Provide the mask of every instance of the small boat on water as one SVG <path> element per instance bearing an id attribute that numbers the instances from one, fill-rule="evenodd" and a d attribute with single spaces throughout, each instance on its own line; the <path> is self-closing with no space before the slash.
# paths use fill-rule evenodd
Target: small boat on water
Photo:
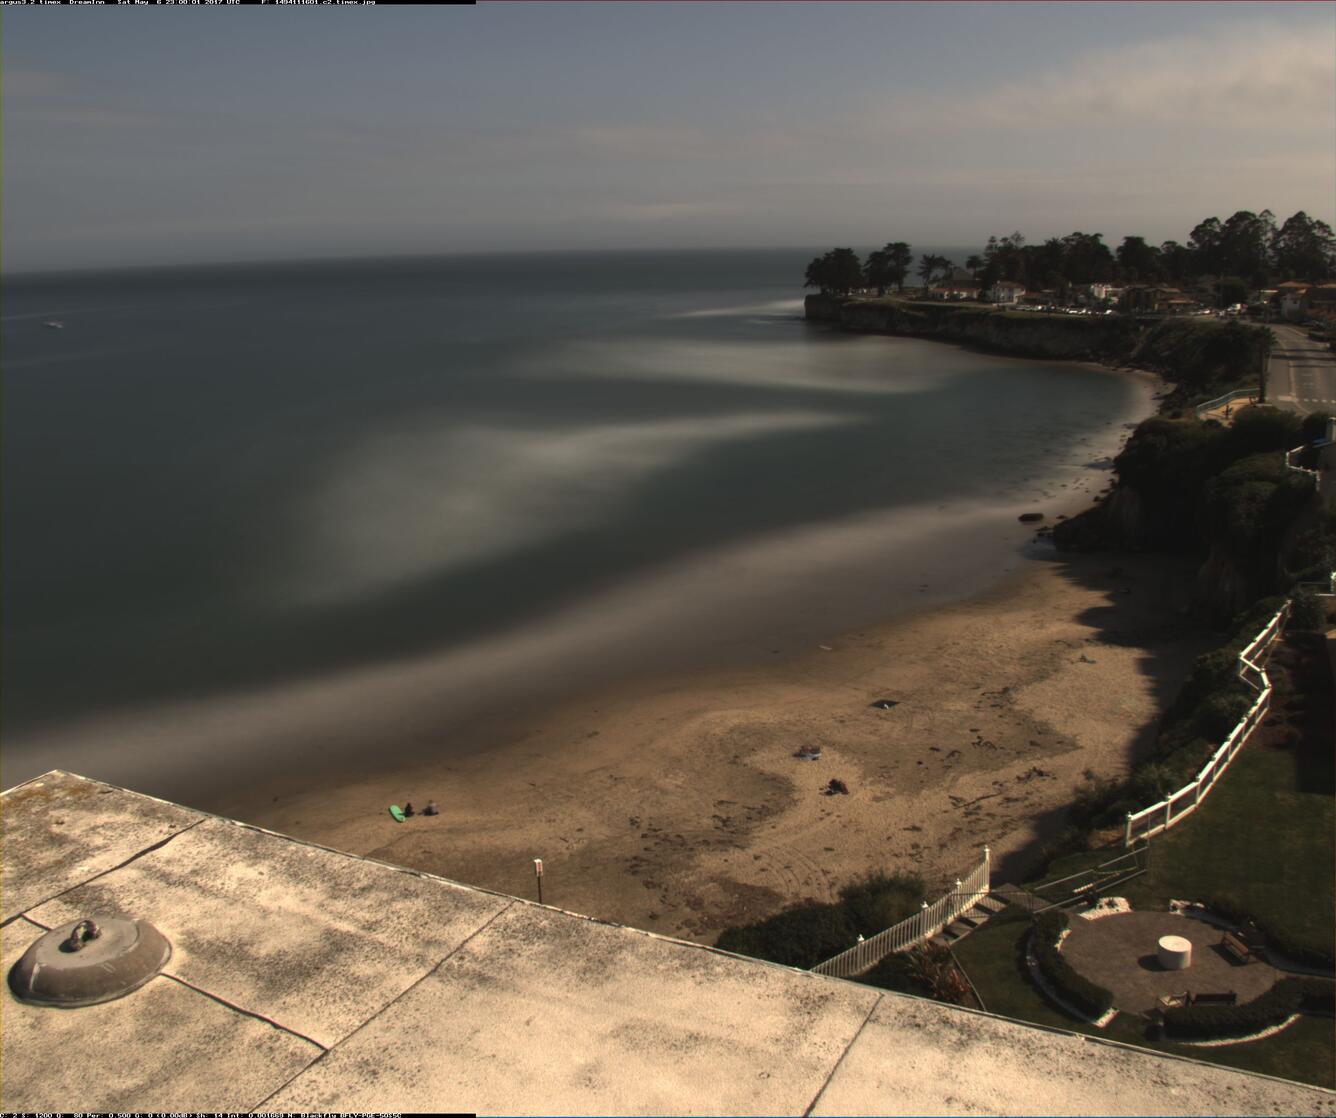
<path id="1" fill-rule="evenodd" d="M 57 320 L 52 320 L 42 323 L 46 328 L 53 329 L 64 329 L 64 323 Z"/>

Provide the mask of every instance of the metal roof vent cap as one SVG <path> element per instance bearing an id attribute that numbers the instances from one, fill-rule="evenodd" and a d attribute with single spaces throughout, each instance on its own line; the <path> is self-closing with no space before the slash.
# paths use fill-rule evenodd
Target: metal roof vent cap
<path id="1" fill-rule="evenodd" d="M 169 941 L 148 922 L 115 917 L 76 920 L 46 932 L 32 943 L 9 972 L 9 984 L 16 997 L 31 1004 L 70 1008 L 86 1006 L 117 999 L 136 990 L 159 973 L 173 953 Z"/>

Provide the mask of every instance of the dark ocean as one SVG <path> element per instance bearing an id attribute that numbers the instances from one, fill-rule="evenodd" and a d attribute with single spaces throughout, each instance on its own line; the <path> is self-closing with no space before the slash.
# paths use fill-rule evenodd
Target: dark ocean
<path id="1" fill-rule="evenodd" d="M 548 701 L 636 673 L 738 663 L 801 651 L 820 637 L 979 589 L 1015 565 L 1030 536 L 1015 517 L 1081 487 L 1098 488 L 1122 427 L 1149 411 L 1148 390 L 1126 378 L 1072 366 L 1000 358 L 910 339 L 844 336 L 801 322 L 801 275 L 812 250 L 429 258 L 259 265 L 7 278 L 3 306 L 3 782 L 7 786 L 54 766 L 197 801 L 214 781 L 261 781 L 315 736 L 328 745 L 330 766 L 419 749 L 503 705 Z"/>

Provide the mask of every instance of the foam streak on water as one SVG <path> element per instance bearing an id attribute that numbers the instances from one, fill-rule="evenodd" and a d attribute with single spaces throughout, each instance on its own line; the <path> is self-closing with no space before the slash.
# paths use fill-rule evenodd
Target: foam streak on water
<path id="1" fill-rule="evenodd" d="M 944 595 L 968 593 L 1012 565 L 1023 539 L 1014 518 L 1098 479 L 1126 423 L 1149 411 L 1148 390 L 1125 378 L 1072 366 L 1009 360 L 916 340 L 838 335 L 796 320 L 804 253 L 662 254 L 320 264 L 56 278 L 7 285 L 6 404 L 4 411 L 4 783 L 59 765 L 177 796 L 221 778 L 252 782 L 318 749 L 352 762 L 372 747 L 385 763 L 537 688 L 554 701 L 615 676 L 769 657 Z M 66 330 L 42 328 L 56 306 Z"/>

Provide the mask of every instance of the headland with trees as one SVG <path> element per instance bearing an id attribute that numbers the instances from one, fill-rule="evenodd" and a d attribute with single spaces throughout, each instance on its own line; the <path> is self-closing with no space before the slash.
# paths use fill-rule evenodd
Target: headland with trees
<path id="1" fill-rule="evenodd" d="M 1151 744 L 1122 778 L 1088 773 L 1061 832 L 1041 853 L 1026 879 L 1033 884 L 1102 862 L 1122 837 L 1122 819 L 1182 786 L 1216 750 L 1255 697 L 1238 678 L 1237 655 L 1301 583 L 1325 583 L 1336 565 L 1336 510 L 1318 491 L 1313 474 L 1292 469 L 1286 452 L 1322 441 L 1329 416 L 1244 405 L 1226 421 L 1200 418 L 1192 405 L 1223 389 L 1260 383 L 1273 334 L 1264 325 L 1234 319 L 1146 316 L 1134 302 L 1129 313 L 1065 319 L 926 301 L 933 279 L 958 280 L 954 263 L 929 253 L 920 257 L 918 297 L 903 294 L 913 262 L 909 244 L 895 241 L 861 263 L 851 249 L 835 249 L 808 266 L 808 318 L 855 330 L 940 338 L 1028 356 L 1084 358 L 1156 369 L 1170 385 L 1158 414 L 1140 423 L 1114 462 L 1116 483 L 1108 497 L 1051 532 L 1059 549 L 1189 556 L 1199 565 L 1193 613 L 1219 646 L 1203 655 L 1163 715 Z M 1157 839 L 1157 858 L 1119 888 L 1138 910 L 1164 908 L 1174 897 L 1204 898 L 1210 909 L 1247 930 L 1278 965 L 1307 972 L 1285 978 L 1254 1003 L 1167 1012 L 1160 1032 L 1131 1014 L 1108 1031 L 1114 1039 L 1173 1051 L 1177 1035 L 1237 1037 L 1288 1025 L 1284 1034 L 1259 1043 L 1193 1051 L 1199 1057 L 1333 1087 L 1330 1023 L 1332 993 L 1333 763 L 1329 744 L 1332 682 L 1321 633 L 1331 627 L 1332 610 L 1302 590 L 1273 670 L 1277 685 L 1274 713 L 1201 811 L 1184 827 Z M 1176 282 L 1228 306 L 1290 280 L 1321 281 L 1336 275 L 1336 241 L 1329 226 L 1299 213 L 1277 227 L 1269 211 L 1201 222 L 1182 245 L 1128 237 L 1112 252 L 1097 234 L 1075 234 L 1027 247 L 1019 234 L 990 239 L 982 254 L 963 262 L 980 290 L 1004 280 L 1064 293 L 1084 284 Z M 1052 1009 L 1028 981 L 1024 954 L 1055 942 L 1058 929 L 1031 924 L 1024 907 L 1015 907 L 959 945 L 956 956 L 932 946 L 888 958 L 859 980 L 1101 1036 L 1101 1029 Z M 802 903 L 759 923 L 725 931 L 719 946 L 803 967 L 915 909 L 928 891 L 918 877 L 871 866 L 867 877 L 844 887 L 835 903 Z M 1071 1005 L 1081 982 L 1057 983 Z M 1099 1009 L 1108 1009 L 1108 992 L 1091 986 Z M 1314 466 L 1315 447 L 1300 454 L 1297 465 Z"/>
<path id="2" fill-rule="evenodd" d="M 890 242 L 861 260 L 852 248 L 836 248 L 812 260 L 806 269 L 805 284 L 824 295 L 847 296 L 854 292 L 875 292 L 880 298 L 892 287 L 902 295 L 912 274 L 921 280 L 920 295 L 940 283 L 959 293 L 974 290 L 981 302 L 1001 284 L 1047 294 L 1064 306 L 1089 285 L 1143 286 L 1173 284 L 1211 306 L 1224 307 L 1247 304 L 1252 296 L 1286 282 L 1322 283 L 1336 277 L 1336 237 L 1328 224 L 1299 211 L 1280 224 L 1270 210 L 1239 211 L 1224 220 L 1214 216 L 1197 223 L 1183 243 L 1172 239 L 1155 246 L 1142 236 L 1127 235 L 1115 249 L 1106 244 L 1101 233 L 1076 232 L 1029 245 L 1020 232 L 990 237 L 981 251 L 958 262 L 937 254 L 920 254 L 916 267 L 911 244 L 903 241 Z"/>

